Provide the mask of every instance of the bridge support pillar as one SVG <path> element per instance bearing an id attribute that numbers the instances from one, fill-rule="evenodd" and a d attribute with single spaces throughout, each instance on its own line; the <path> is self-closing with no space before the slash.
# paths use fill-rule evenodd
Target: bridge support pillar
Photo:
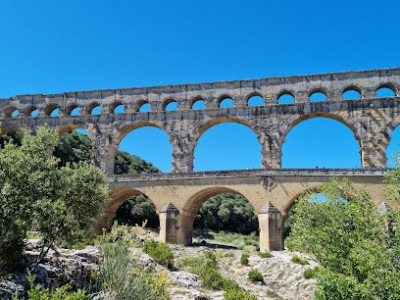
<path id="1" fill-rule="evenodd" d="M 193 220 L 194 221 L 196 215 L 191 213 L 184 212 L 180 213 L 179 210 L 170 202 L 160 210 L 160 237 L 159 235 L 160 240 L 168 243 L 177 244 L 181 244 L 188 245 L 192 243 Z"/>
<path id="2" fill-rule="evenodd" d="M 283 218 L 280 210 L 273 206 L 271 202 L 268 202 L 260 211 L 258 217 L 259 221 L 260 233 L 260 251 L 263 252 L 274 250 L 272 251 L 278 251 L 283 250 Z"/>

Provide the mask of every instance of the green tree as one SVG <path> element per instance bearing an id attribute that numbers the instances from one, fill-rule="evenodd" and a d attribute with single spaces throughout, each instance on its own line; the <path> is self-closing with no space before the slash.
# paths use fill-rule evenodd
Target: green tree
<path id="1" fill-rule="evenodd" d="M 296 217 L 290 235 L 285 242 L 289 249 L 310 254 L 319 262 L 320 266 L 317 276 L 318 291 L 316 293 L 316 299 L 400 299 L 400 267 L 398 259 L 399 249 L 395 241 L 397 232 L 392 233 L 387 225 L 390 217 L 395 215 L 380 215 L 371 200 L 369 195 L 364 191 L 355 189 L 351 182 L 347 180 L 339 181 L 335 180 L 323 186 L 321 192 L 327 200 L 321 201 L 311 201 L 312 195 L 303 196 L 297 201 L 295 209 Z M 394 222 L 398 224 L 399 218 Z"/>
<path id="2" fill-rule="evenodd" d="M 58 133 L 45 126 L 38 130 L 37 136 L 25 136 L 20 147 L 11 143 L 6 143 L 4 148 L 0 150 L 0 242 L 0 259 L 1 271 L 6 271 L 14 267 L 18 260 L 8 261 L 8 256 L 3 253 L 9 249 L 10 241 L 13 241 L 19 245 L 26 234 L 26 230 L 34 223 L 45 241 L 37 263 L 39 262 L 54 242 L 71 237 L 76 230 L 87 230 L 100 213 L 108 200 L 106 176 L 98 169 L 86 163 L 70 165 L 61 168 L 57 167 L 59 160 L 51 155 L 58 142 Z M 21 257 L 23 245 L 9 255 Z"/>

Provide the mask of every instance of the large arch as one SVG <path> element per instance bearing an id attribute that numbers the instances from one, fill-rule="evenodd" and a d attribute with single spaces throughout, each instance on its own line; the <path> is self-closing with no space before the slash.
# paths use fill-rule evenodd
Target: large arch
<path id="1" fill-rule="evenodd" d="M 337 115 L 326 113 L 313 113 L 303 116 L 302 116 L 289 123 L 289 126 L 285 129 L 282 142 L 282 163 L 283 167 L 296 168 L 327 167 L 331 167 L 335 168 L 340 167 L 363 167 L 363 162 L 361 154 L 362 144 L 361 139 L 353 125 L 342 117 Z M 320 152 L 317 152 L 317 147 L 311 148 L 314 152 L 315 164 L 312 166 L 304 166 L 308 163 L 304 160 L 299 161 L 294 165 L 286 161 L 288 157 L 284 155 L 291 149 L 293 150 L 293 145 L 288 151 L 288 143 L 284 144 L 289 133 L 298 125 L 302 122 L 318 118 L 320 118 L 321 126 L 325 126 L 328 131 L 333 127 L 334 130 L 342 130 L 344 134 L 343 137 L 348 139 L 347 142 L 351 143 L 351 139 L 354 137 L 357 142 L 358 140 L 357 146 L 354 144 L 345 144 L 355 149 L 347 148 L 340 148 L 339 142 L 335 143 L 339 150 L 346 151 L 351 151 L 355 150 L 353 159 L 350 166 L 350 161 L 337 160 L 336 162 L 330 162 L 329 160 L 325 160 L 318 162 L 317 158 Z M 322 144 L 316 136 L 309 134 L 305 138 L 307 139 L 302 141 L 306 148 L 308 144 L 312 144 L 315 140 Z M 333 137 L 330 134 L 322 135 L 322 132 L 319 132 L 321 140 L 326 137 L 330 139 Z M 344 132 L 348 129 L 354 134 L 350 136 Z M 332 120 L 339 123 L 337 125 L 333 122 L 329 122 L 333 124 L 327 124 L 327 120 Z M 317 128 L 321 131 L 321 127 L 319 125 L 312 128 Z M 340 128 L 339 124 L 344 125 L 343 129 Z M 299 148 L 295 151 L 299 154 Z M 306 130 L 310 133 L 310 128 Z M 353 147 L 359 147 L 357 150 Z M 304 126 L 308 126 L 308 124 L 304 124 Z M 333 126 L 338 126 L 337 129 Z M 333 158 L 336 156 L 330 156 Z M 302 128 L 298 130 L 304 129 Z"/>
<path id="2" fill-rule="evenodd" d="M 124 142 L 123 140 L 130 134 L 134 132 L 138 132 L 139 129 L 143 129 L 148 128 L 157 129 L 159 132 L 150 132 L 142 137 L 144 138 L 140 141 L 144 143 L 151 141 L 159 142 L 168 147 L 167 152 L 168 150 L 169 159 L 170 163 L 168 165 L 159 159 L 158 163 L 162 163 L 163 167 L 157 166 L 154 162 L 154 157 L 158 157 L 160 155 L 152 155 L 161 147 L 150 147 L 149 151 L 141 154 L 137 153 L 134 154 L 149 162 L 153 163 L 155 167 L 158 167 L 162 170 L 166 172 L 170 172 L 172 168 L 172 146 L 170 141 L 170 137 L 166 131 L 161 126 L 156 123 L 150 122 L 144 121 L 146 122 L 136 122 L 128 124 L 117 130 L 112 139 L 110 153 L 110 157 L 113 161 L 115 158 L 115 151 L 118 149 L 122 151 L 125 151 L 133 155 L 131 148 L 132 142 L 125 145 L 120 144 Z M 160 138 L 165 137 L 165 140 L 150 140 L 151 136 L 154 136 L 154 134 Z M 153 158 L 153 160 L 145 156 L 148 154 Z M 139 147 L 135 148 L 138 149 Z"/>
<path id="3" fill-rule="evenodd" d="M 133 196 L 142 195 L 146 196 L 149 200 L 150 199 L 156 207 L 158 206 L 152 200 L 151 198 L 147 196 L 144 192 L 138 189 L 132 188 L 120 188 L 111 190 L 107 193 L 111 199 L 110 203 L 108 204 L 98 220 L 97 219 L 96 225 L 91 229 L 94 233 L 98 234 L 102 233 L 102 229 L 105 228 L 110 231 L 118 209 L 124 202 Z M 156 213 L 160 210 L 157 208 Z"/>
<path id="4" fill-rule="evenodd" d="M 260 141 L 260 135 L 257 134 L 250 125 L 237 118 L 222 117 L 222 118 L 213 119 L 198 127 L 194 134 L 194 138 L 193 153 L 195 170 L 225 170 L 234 169 L 261 168 L 262 164 L 262 154 L 261 156 L 262 144 Z M 224 153 L 237 156 L 235 162 L 236 166 L 228 167 L 229 161 L 223 160 L 216 160 L 219 162 L 212 167 L 205 167 L 204 164 L 209 165 L 214 157 L 223 155 L 221 151 L 225 151 Z M 243 160 L 242 155 L 250 156 L 249 151 L 251 151 L 251 159 Z M 240 151 L 241 144 L 248 149 Z M 259 163 L 252 158 L 259 156 Z M 259 148 L 254 153 L 252 152 L 255 146 Z M 225 165 L 218 166 L 222 161 Z M 225 139 L 225 143 L 220 142 Z M 229 135 L 235 134 L 234 137 Z M 226 149 L 222 150 L 223 146 Z"/>

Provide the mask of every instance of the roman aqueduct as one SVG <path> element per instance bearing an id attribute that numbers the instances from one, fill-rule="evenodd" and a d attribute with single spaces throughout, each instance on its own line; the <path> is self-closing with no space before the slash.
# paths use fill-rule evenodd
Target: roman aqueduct
<path id="1" fill-rule="evenodd" d="M 369 191 L 377 205 L 383 201 L 382 180 L 386 167 L 386 152 L 393 130 L 400 124 L 400 68 L 389 69 L 284 77 L 151 87 L 75 92 L 46 95 L 24 95 L 0 100 L 0 118 L 2 133 L 18 130 L 34 134 L 37 129 L 45 123 L 59 130 L 61 134 L 77 128 L 85 129 L 89 133 L 93 147 L 93 163 L 109 174 L 111 179 L 110 192 L 113 201 L 100 218 L 96 228 L 110 227 L 118 207 L 130 196 L 142 193 L 148 196 L 155 204 L 160 214 L 160 239 L 173 243 L 191 244 L 193 222 L 199 208 L 211 196 L 224 192 L 231 192 L 243 195 L 251 202 L 259 219 L 261 251 L 283 249 L 282 224 L 294 200 L 305 191 L 316 189 L 331 177 L 350 178 L 356 185 Z M 316 117 L 326 117 L 340 122 L 351 130 L 360 145 L 362 169 L 281 169 L 282 146 L 289 131 L 300 122 Z M 247 126 L 255 133 L 262 148 L 262 169 L 202 172 L 193 172 L 194 150 L 199 139 L 205 131 L 213 126 L 225 122 L 234 122 Z M 114 157 L 121 141 L 129 132 L 145 126 L 153 126 L 163 130 L 169 135 L 172 151 L 172 173 L 112 176 L 114 169 Z M 343 101 L 342 94 L 350 90 L 359 92 L 360 98 Z M 376 91 L 382 88 L 392 89 L 394 96 L 377 98 Z M 262 97 L 264 105 L 248 106 L 249 99 L 254 96 Z M 326 101 L 310 102 L 310 97 L 315 93 L 324 93 Z M 220 108 L 220 102 L 228 97 L 234 101 L 234 107 Z M 278 104 L 281 95 L 292 95 L 294 103 Z M 205 101 L 205 110 L 192 109 L 197 101 Z M 167 105 L 175 101 L 179 108 L 174 111 L 166 111 Z M 151 112 L 143 112 L 139 109 L 146 104 L 151 104 Z M 124 113 L 114 114 L 114 108 L 124 105 Z M 91 111 L 100 105 L 101 114 L 92 116 Z M 72 116 L 70 112 L 80 107 L 80 114 Z M 59 116 L 50 116 L 57 108 Z"/>

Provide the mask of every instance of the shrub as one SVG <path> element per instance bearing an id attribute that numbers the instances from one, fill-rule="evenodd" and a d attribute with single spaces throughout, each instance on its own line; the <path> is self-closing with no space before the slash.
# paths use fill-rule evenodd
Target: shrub
<path id="1" fill-rule="evenodd" d="M 306 269 L 303 273 L 303 277 L 306 279 L 315 278 L 316 276 L 316 274 L 318 270 L 317 266 L 316 268 L 312 269 L 310 268 Z"/>
<path id="2" fill-rule="evenodd" d="M 252 269 L 248 274 L 249 279 L 253 282 L 262 282 L 264 281 L 263 278 L 262 274 L 257 270 Z"/>
<path id="3" fill-rule="evenodd" d="M 144 269 L 134 260 L 129 248 L 130 244 L 114 235 L 104 235 L 100 242 L 101 257 L 99 259 L 99 269 L 98 273 L 93 273 L 92 277 L 94 281 L 95 291 L 98 292 L 102 291 L 114 296 L 114 299 L 122 300 L 129 299 L 135 300 L 162 299 L 170 299 L 165 287 L 165 278 L 162 273 L 155 273 L 153 267 L 147 267 Z"/>
<path id="4" fill-rule="evenodd" d="M 241 257 L 241 261 L 240 259 L 242 265 L 248 266 L 249 262 L 249 255 L 244 253 L 243 253 Z"/>
<path id="5" fill-rule="evenodd" d="M 145 242 L 143 250 L 146 253 L 151 257 L 158 263 L 170 269 L 174 269 L 174 256 L 172 251 L 168 244 L 164 242 L 158 242 L 153 240 L 149 240 Z"/>
<path id="6" fill-rule="evenodd" d="M 273 256 L 270 252 L 266 252 L 262 253 L 264 252 L 259 252 L 258 255 L 262 258 L 272 258 Z"/>
<path id="7" fill-rule="evenodd" d="M 309 262 L 306 260 L 302 260 L 299 256 L 295 255 L 291 258 L 291 261 L 296 264 L 305 265 L 309 265 Z"/>
<path id="8" fill-rule="evenodd" d="M 26 233 L 18 227 L 14 227 L 12 230 L 8 231 L 2 239 L 2 244 L 0 248 L 0 276 L 5 274 L 16 269 L 23 257 L 23 252 L 25 245 L 24 238 Z"/>
<path id="9" fill-rule="evenodd" d="M 243 291 L 239 289 L 231 289 L 223 293 L 223 295 L 225 300 L 257 300 L 257 297 L 250 295 Z"/>

